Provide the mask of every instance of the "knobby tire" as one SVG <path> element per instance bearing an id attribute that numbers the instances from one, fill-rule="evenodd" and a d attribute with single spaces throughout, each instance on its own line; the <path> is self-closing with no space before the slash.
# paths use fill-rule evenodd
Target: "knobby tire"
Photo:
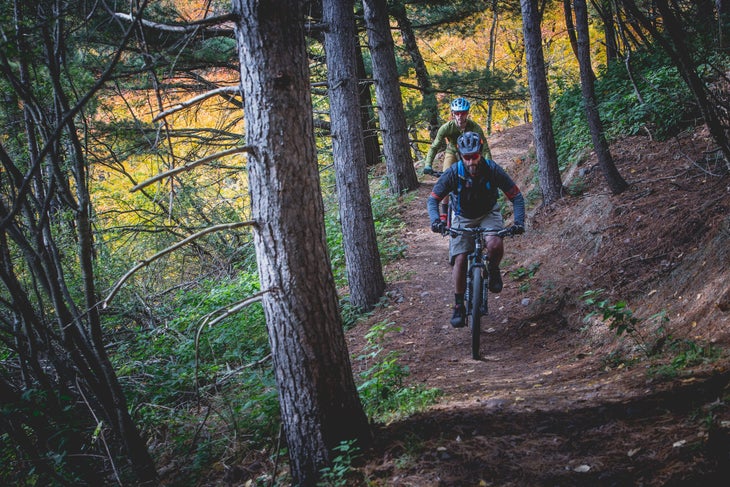
<path id="1" fill-rule="evenodd" d="M 472 356 L 474 360 L 480 360 L 480 340 L 481 328 L 480 324 L 483 289 L 483 280 L 482 269 L 474 266 L 471 270 L 472 274 L 471 279 L 471 295 L 470 324 L 472 348 Z"/>

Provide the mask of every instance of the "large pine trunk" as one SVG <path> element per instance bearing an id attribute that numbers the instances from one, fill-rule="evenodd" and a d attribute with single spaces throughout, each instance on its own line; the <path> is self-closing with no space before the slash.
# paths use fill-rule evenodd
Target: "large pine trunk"
<path id="1" fill-rule="evenodd" d="M 242 88 L 245 96 L 246 143 L 253 148 L 247 163 L 253 217 L 256 223 L 254 239 L 262 289 L 268 291 L 263 299 L 293 480 L 296 485 L 316 485 L 319 470 L 330 463 L 331 449 L 346 439 L 358 439 L 361 446 L 369 440 L 369 427 L 357 394 L 338 310 L 338 302 L 326 248 L 323 213 L 313 132 L 312 111 L 301 2 L 293 0 L 276 0 L 263 3 L 255 0 L 233 0 L 234 11 L 239 15 L 236 32 L 239 49 Z"/>

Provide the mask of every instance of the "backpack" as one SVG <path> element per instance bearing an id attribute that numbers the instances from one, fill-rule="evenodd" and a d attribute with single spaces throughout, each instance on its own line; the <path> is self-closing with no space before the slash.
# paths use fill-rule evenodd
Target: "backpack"
<path id="1" fill-rule="evenodd" d="M 467 179 L 465 167 L 462 159 L 460 159 L 457 164 L 458 178 L 458 184 L 456 192 L 452 194 L 451 200 L 456 202 L 455 206 L 452 203 L 453 210 L 456 215 L 461 215 L 461 201 L 460 203 L 461 191 L 463 182 Z M 488 171 L 485 186 L 488 191 L 491 189 L 491 183 L 495 178 L 495 167 L 485 158 L 484 160 Z"/>

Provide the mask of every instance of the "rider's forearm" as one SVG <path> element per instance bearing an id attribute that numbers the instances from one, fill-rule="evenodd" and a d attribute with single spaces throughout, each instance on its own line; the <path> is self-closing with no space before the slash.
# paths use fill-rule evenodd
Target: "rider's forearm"
<path id="1" fill-rule="evenodd" d="M 427 201 L 427 208 L 429 216 L 429 223 L 440 219 L 438 205 L 440 200 L 432 194 Z"/>
<path id="2" fill-rule="evenodd" d="M 523 195 L 519 192 L 512 200 L 514 216 L 514 224 L 520 225 L 524 226 L 525 218 L 525 204 Z"/>

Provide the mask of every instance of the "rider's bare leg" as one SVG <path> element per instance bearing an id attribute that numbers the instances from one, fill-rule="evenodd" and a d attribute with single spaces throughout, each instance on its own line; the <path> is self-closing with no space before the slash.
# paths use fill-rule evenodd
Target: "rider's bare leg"
<path id="1" fill-rule="evenodd" d="M 503 247 L 503 241 L 502 237 L 490 236 L 486 238 L 486 246 L 488 251 L 489 259 L 488 269 L 489 275 L 489 290 L 492 292 L 497 293 L 501 292 L 503 285 L 499 267 L 504 252 Z"/>
<path id="2" fill-rule="evenodd" d="M 485 239 L 489 257 L 489 267 L 493 269 L 498 268 L 501 262 L 504 253 L 503 240 L 501 237 L 493 236 L 487 236 Z"/>
<path id="3" fill-rule="evenodd" d="M 463 253 L 455 256 L 452 272 L 455 294 L 464 296 L 463 295 L 466 289 L 467 254 L 467 253 Z"/>

